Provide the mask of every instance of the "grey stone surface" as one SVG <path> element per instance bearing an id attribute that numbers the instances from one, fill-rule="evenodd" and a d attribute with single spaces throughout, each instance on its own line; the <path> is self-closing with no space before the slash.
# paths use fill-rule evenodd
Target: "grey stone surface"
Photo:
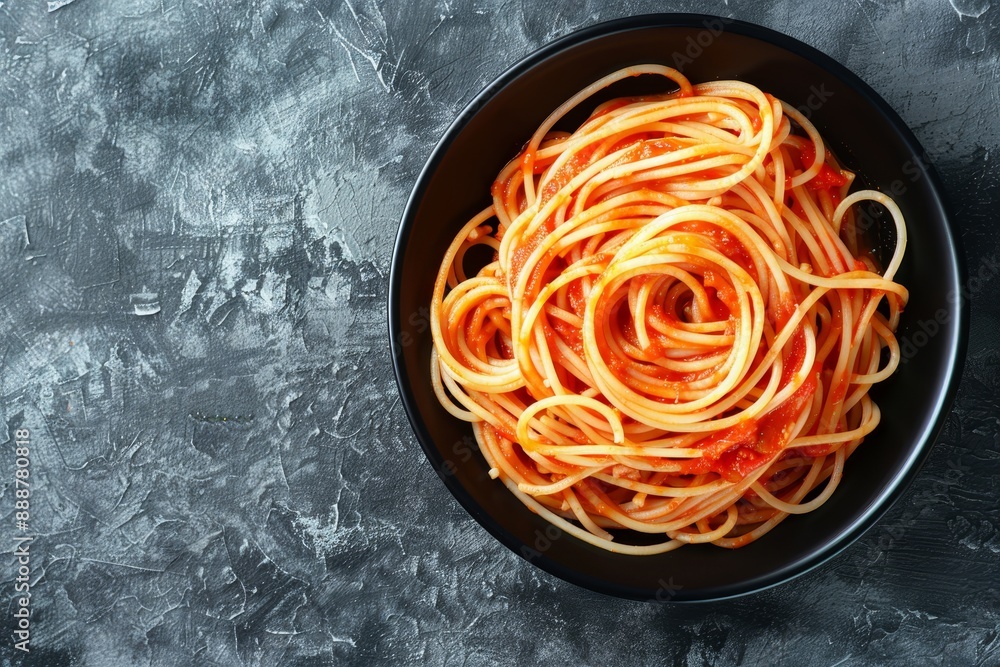
<path id="1" fill-rule="evenodd" d="M 915 664 L 1000 665 L 1000 508 L 1000 373 L 997 212 L 1000 208 L 1000 7 L 987 0 L 814 2 L 557 2 L 270 1 L 243 4 L 192 0 L 8 0 L 0 4 L 0 413 L 7 427 L 0 452 L 0 663 L 45 665 L 608 664 Z M 601 20 L 650 11 L 703 11 L 757 22 L 804 40 L 848 66 L 883 95 L 935 155 L 976 276 L 969 358 L 956 408 L 928 462 L 907 494 L 879 525 L 833 562 L 791 583 L 737 601 L 684 607 L 627 602 L 592 594 L 542 573 L 503 548 L 459 508 L 423 458 L 399 405 L 387 350 L 385 298 L 392 241 L 408 190 L 432 146 L 466 102 L 501 71 L 548 40 Z M 14 432 L 31 430 L 31 654 L 14 650 Z"/>

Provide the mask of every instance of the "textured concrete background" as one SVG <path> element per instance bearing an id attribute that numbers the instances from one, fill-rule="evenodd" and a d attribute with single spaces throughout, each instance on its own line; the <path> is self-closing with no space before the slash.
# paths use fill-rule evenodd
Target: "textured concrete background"
<path id="1" fill-rule="evenodd" d="M 152 665 L 490 664 L 506 658 L 522 664 L 625 664 L 626 654 L 645 664 L 1000 664 L 1000 509 L 1000 367 L 996 213 L 1000 208 L 1000 6 L 987 0 L 704 2 L 561 2 L 557 11 L 526 0 L 391 2 L 262 1 L 249 8 L 199 0 L 10 0 L 0 3 L 0 414 L 6 425 L 0 459 L 0 650 L 1 664 Z M 457 506 L 425 461 L 405 421 L 391 376 L 384 320 L 390 247 L 407 193 L 430 149 L 463 105 L 497 74 L 544 42 L 600 20 L 650 11 L 707 11 L 760 23 L 802 39 L 849 66 L 888 100 L 936 157 L 975 275 L 970 353 L 959 399 L 938 446 L 908 494 L 875 529 L 829 565 L 777 589 L 732 602 L 680 607 L 624 602 L 589 593 L 538 571 L 497 544 Z M 13 650 L 14 432 L 31 429 L 31 655 Z"/>

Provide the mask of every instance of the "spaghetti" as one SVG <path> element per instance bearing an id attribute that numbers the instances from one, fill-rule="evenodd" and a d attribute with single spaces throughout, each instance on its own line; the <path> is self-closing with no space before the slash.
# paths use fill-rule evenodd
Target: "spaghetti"
<path id="1" fill-rule="evenodd" d="M 848 194 L 854 175 L 837 164 L 813 125 L 798 110 L 746 83 L 726 80 L 694 85 L 674 69 L 649 64 L 619 70 L 585 88 L 553 112 L 494 181 L 491 205 L 464 225 L 446 252 L 434 286 L 431 308 L 433 385 L 443 407 L 472 426 L 492 478 L 498 478 L 529 508 L 563 530 L 597 546 L 624 554 L 654 554 L 697 542 L 735 549 L 758 539 L 789 515 L 813 511 L 831 496 L 843 476 L 845 461 L 880 421 L 868 388 L 892 374 L 901 358 L 894 333 L 908 294 L 894 279 L 907 243 L 903 216 L 891 199 L 871 189 Z M 552 130 L 566 113 L 617 80 L 640 75 L 659 75 L 678 87 L 673 93 L 605 101 L 572 133 Z M 896 224 L 895 250 L 884 272 L 866 249 L 853 205 L 865 199 L 885 206 Z M 614 528 L 663 536 L 652 546 L 615 542 Z M 494 258 L 474 275 L 466 275 L 465 255 L 480 245 Z"/>

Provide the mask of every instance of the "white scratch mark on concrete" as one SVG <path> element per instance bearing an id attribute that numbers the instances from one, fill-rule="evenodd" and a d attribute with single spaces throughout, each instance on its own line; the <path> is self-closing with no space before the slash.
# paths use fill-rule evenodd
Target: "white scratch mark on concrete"
<path id="1" fill-rule="evenodd" d="M 47 11 L 50 13 L 55 11 L 70 4 L 76 0 L 49 0 L 47 4 Z"/>
<path id="2" fill-rule="evenodd" d="M 161 308 L 158 293 L 142 292 L 136 293 L 130 295 L 130 301 L 135 315 L 140 316 L 150 316 L 160 312 Z"/>
<path id="3" fill-rule="evenodd" d="M 191 307 L 195 296 L 202 283 L 196 274 L 194 270 L 191 270 L 181 294 L 180 310 L 178 315 L 188 311 Z"/>
<path id="4" fill-rule="evenodd" d="M 990 9 L 991 5 L 990 0 L 949 0 L 951 5 L 958 15 L 960 19 L 964 17 L 968 17 L 977 19 Z"/>

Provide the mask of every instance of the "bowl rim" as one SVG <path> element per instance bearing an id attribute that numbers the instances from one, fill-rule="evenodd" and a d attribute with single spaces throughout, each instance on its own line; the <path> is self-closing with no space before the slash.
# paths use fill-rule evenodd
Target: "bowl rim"
<path id="1" fill-rule="evenodd" d="M 525 544 L 504 528 L 476 502 L 458 481 L 444 470 L 445 462 L 411 396 L 409 377 L 402 361 L 400 294 L 403 258 L 415 217 L 430 182 L 453 141 L 484 105 L 511 83 L 537 65 L 567 49 L 617 33 L 660 28 L 704 28 L 711 21 L 723 21 L 725 31 L 766 42 L 790 52 L 818 66 L 847 84 L 894 127 L 912 156 L 928 155 L 907 125 L 880 95 L 848 68 L 816 48 L 775 30 L 742 20 L 708 14 L 686 13 L 651 13 L 600 22 L 568 33 L 534 50 L 503 71 L 468 102 L 438 140 L 419 173 L 405 205 L 393 247 L 389 280 L 387 318 L 390 354 L 397 387 L 407 418 L 427 459 L 459 504 L 488 532 L 511 551 L 558 578 L 593 591 L 620 598 L 663 601 L 648 590 L 617 584 L 572 569 L 543 555 L 525 556 Z M 815 569 L 836 557 L 868 531 L 899 499 L 919 471 L 941 431 L 956 396 L 965 362 L 969 325 L 969 306 L 966 299 L 955 299 L 956 316 L 951 321 L 953 343 L 946 353 L 947 367 L 933 406 L 933 417 L 926 422 L 909 457 L 901 462 L 890 484 L 880 491 L 876 500 L 844 528 L 785 567 L 732 584 L 702 589 L 691 589 L 668 600 L 681 603 L 725 600 L 759 592 L 789 581 Z M 943 226 L 949 241 L 944 251 L 952 258 L 945 275 L 960 286 L 967 282 L 966 260 L 943 184 L 931 160 L 923 160 L 926 185 L 941 207 Z"/>

